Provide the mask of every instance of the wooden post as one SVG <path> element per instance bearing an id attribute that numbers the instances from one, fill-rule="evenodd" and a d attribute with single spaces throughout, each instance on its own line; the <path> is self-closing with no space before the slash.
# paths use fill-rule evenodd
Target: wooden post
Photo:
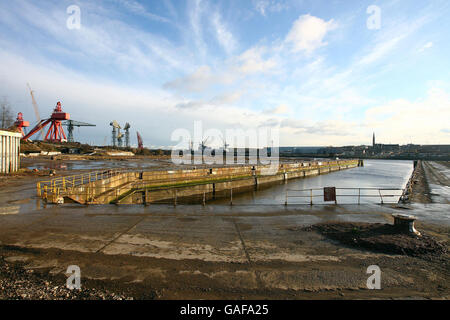
<path id="1" fill-rule="evenodd" d="M 313 191 L 314 190 L 310 189 L 310 204 L 312 207 L 313 203 Z"/>

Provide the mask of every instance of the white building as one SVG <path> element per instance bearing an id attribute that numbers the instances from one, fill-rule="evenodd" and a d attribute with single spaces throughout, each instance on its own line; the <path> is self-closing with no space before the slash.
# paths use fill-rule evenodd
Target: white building
<path id="1" fill-rule="evenodd" d="M 20 167 L 20 145 L 21 133 L 12 132 L 0 130 L 0 173 L 8 173 L 17 171 Z"/>

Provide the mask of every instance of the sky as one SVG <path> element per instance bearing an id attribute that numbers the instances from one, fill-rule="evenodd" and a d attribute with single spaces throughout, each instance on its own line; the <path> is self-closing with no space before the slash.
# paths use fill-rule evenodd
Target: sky
<path id="1" fill-rule="evenodd" d="M 15 112 L 23 112 L 25 119 L 36 124 L 27 82 L 34 91 L 41 118 L 48 117 L 58 100 L 74 120 L 92 123 L 97 126 L 74 129 L 75 140 L 102 145 L 111 143 L 111 120 L 117 120 L 123 127 L 127 121 L 131 126 L 131 144 L 136 146 L 136 131 L 140 132 L 146 147 L 168 147 L 177 143 L 170 138 L 176 129 L 193 130 L 195 121 L 201 121 L 203 128 L 221 130 L 238 128 L 246 130 L 268 127 L 279 129 L 279 146 L 333 146 L 371 144 L 374 131 L 378 143 L 450 144 L 450 5 L 450 1 L 383 0 L 357 1 L 317 0 L 228 0 L 218 1 L 196 0 L 159 0 L 145 1 L 123 0 L 85 1 L 69 0 L 37 1 L 0 1 L 0 97 L 6 97 Z M 79 8 L 79 28 L 73 28 L 76 12 L 68 9 L 74 5 Z"/>

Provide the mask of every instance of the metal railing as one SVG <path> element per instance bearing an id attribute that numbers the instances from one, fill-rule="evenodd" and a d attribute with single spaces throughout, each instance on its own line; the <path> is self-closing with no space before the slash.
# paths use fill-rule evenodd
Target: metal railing
<path id="1" fill-rule="evenodd" d="M 117 169 L 115 170 L 110 170 L 96 171 L 75 175 L 60 177 L 56 178 L 46 181 L 41 181 L 37 183 L 37 196 L 46 198 L 46 196 L 51 195 L 58 195 L 66 193 L 73 191 L 75 187 L 83 185 L 88 183 L 110 178 L 129 171 L 131 170 L 127 169 Z"/>
<path id="2" fill-rule="evenodd" d="M 338 197 L 353 197 L 356 202 L 346 203 L 339 202 L 339 204 L 361 204 L 361 198 L 378 198 L 380 204 L 392 203 L 397 203 L 402 197 L 404 189 L 398 188 L 335 188 L 336 192 L 336 196 L 332 202 L 338 205 Z M 310 188 L 308 189 L 287 189 L 285 197 L 285 205 L 289 205 L 289 199 L 293 198 L 308 199 L 309 201 L 295 204 L 327 204 L 331 201 L 324 201 L 324 188 Z M 354 193 L 344 193 L 338 194 L 338 192 L 343 190 L 348 191 L 354 191 Z M 397 191 L 400 193 L 394 194 L 386 194 L 387 191 L 391 192 L 393 191 Z M 317 201 L 314 203 L 314 199 L 320 198 L 319 197 L 323 198 L 321 202 Z M 392 198 L 399 198 L 394 201 L 388 201 Z"/>

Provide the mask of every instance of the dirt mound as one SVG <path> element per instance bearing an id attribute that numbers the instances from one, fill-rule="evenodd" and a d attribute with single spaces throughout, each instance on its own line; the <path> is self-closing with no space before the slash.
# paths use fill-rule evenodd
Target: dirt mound
<path id="1" fill-rule="evenodd" d="M 334 222 L 330 223 L 324 223 L 313 225 L 307 229 L 316 231 L 331 239 L 353 247 L 362 248 L 377 252 L 408 255 L 413 256 L 439 256 L 447 252 L 446 246 L 436 241 L 433 237 L 426 235 L 418 236 L 411 234 L 400 233 L 396 226 L 388 224 L 383 224 L 377 223 L 373 224 L 365 223 Z"/>

